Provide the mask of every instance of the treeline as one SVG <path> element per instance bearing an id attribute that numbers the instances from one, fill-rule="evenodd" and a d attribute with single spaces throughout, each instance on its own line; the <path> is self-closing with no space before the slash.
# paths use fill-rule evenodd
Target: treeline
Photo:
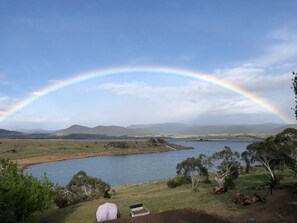
<path id="1" fill-rule="evenodd" d="M 215 190 L 224 191 L 234 188 L 234 180 L 238 178 L 241 169 L 244 168 L 244 173 L 249 173 L 251 166 L 254 165 L 260 166 L 264 170 L 266 177 L 266 182 L 271 190 L 280 184 L 281 179 L 276 174 L 277 171 L 288 168 L 294 171 L 297 176 L 297 130 L 293 128 L 289 128 L 274 136 L 268 137 L 263 141 L 253 143 L 247 146 L 246 150 L 240 154 L 237 152 L 233 152 L 231 148 L 225 147 L 222 151 L 216 152 L 210 156 L 206 156 L 205 154 L 201 154 L 197 157 L 191 157 L 177 164 L 176 169 L 178 176 L 168 181 L 168 186 L 172 188 L 185 183 L 192 183 L 192 189 L 196 192 L 201 182 L 209 182 L 209 170 L 215 170 L 215 180 L 217 184 Z M 242 168 L 240 160 L 246 164 Z"/>

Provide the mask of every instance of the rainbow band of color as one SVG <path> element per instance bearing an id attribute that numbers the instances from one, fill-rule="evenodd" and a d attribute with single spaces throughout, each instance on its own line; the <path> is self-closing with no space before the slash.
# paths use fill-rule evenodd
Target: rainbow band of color
<path id="1" fill-rule="evenodd" d="M 195 79 L 209 83 L 222 88 L 226 89 L 252 101 L 256 104 L 274 114 L 282 120 L 287 123 L 291 123 L 291 120 L 284 114 L 272 105 L 266 101 L 260 98 L 256 95 L 246 90 L 228 82 L 214 77 L 209 75 L 204 74 L 197 72 L 186 70 L 173 68 L 159 67 L 145 67 L 122 67 L 106 69 L 98 70 L 93 71 L 76 75 L 69 78 L 50 85 L 36 92 L 32 95 L 28 97 L 16 104 L 7 109 L 0 114 L 0 122 L 4 121 L 13 114 L 18 111 L 27 106 L 38 99 L 47 95 L 52 92 L 56 91 L 65 87 L 91 79 L 99 77 L 125 73 L 133 74 L 138 73 L 145 72 L 164 74 L 185 77 Z"/>

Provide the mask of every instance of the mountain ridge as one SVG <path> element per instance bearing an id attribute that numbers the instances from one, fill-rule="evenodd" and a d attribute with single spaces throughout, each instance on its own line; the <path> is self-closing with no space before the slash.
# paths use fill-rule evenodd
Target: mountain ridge
<path id="1" fill-rule="evenodd" d="M 133 129 L 127 128 L 120 126 L 105 126 L 99 125 L 95 127 L 88 127 L 80 125 L 73 125 L 65 129 L 59 130 L 53 133 L 55 135 L 59 135 L 80 134 L 93 134 L 97 135 L 116 136 L 122 136 L 127 135 L 125 136 L 142 135 L 152 135 L 157 134 L 152 132 L 151 132 L 146 129 L 138 128 Z"/>
<path id="2" fill-rule="evenodd" d="M 82 138 L 91 139 L 89 138 L 128 137 L 146 137 L 163 135 L 164 136 L 183 135 L 188 136 L 198 135 L 225 134 L 250 134 L 252 133 L 257 134 L 274 135 L 282 131 L 287 128 L 297 128 L 297 124 L 292 124 L 288 125 L 284 124 L 268 123 L 261 124 L 239 125 L 194 125 L 178 123 L 165 123 L 161 124 L 147 124 L 133 125 L 126 127 L 112 125 L 108 126 L 99 125 L 94 127 L 89 127 L 76 124 L 64 129 L 53 131 L 50 133 L 27 133 L 31 130 L 27 130 L 23 132 L 0 129 L 0 138 L 65 138 L 69 138 L 73 137 L 73 139 Z M 40 128 L 38 131 L 43 132 Z"/>
<path id="3" fill-rule="evenodd" d="M 165 123 L 163 124 L 136 125 L 137 127 L 141 127 L 149 129 L 150 131 L 157 132 L 161 134 L 168 134 L 191 135 L 197 135 L 220 134 L 238 134 L 243 133 L 241 134 L 247 133 L 270 134 L 275 134 L 290 126 L 295 126 L 293 125 L 280 124 L 272 123 L 254 124 L 220 125 L 197 125 L 174 123 Z M 130 126 L 127 128 L 133 128 L 136 126 L 134 125 Z"/>

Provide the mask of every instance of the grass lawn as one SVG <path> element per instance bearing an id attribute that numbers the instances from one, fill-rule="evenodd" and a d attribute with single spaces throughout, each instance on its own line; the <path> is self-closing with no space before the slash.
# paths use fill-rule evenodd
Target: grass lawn
<path id="1" fill-rule="evenodd" d="M 267 191 L 261 191 L 253 189 L 256 185 L 262 184 L 265 179 L 264 173 L 242 174 L 235 182 L 236 184 L 236 188 L 224 194 L 219 195 L 212 193 L 212 188 L 216 184 L 201 184 L 200 190 L 198 192 L 194 192 L 190 189 L 190 185 L 183 185 L 173 189 L 167 187 L 167 180 L 163 180 L 134 185 L 126 185 L 113 188 L 115 191 L 111 199 L 102 199 L 85 202 L 62 209 L 55 208 L 30 218 L 28 222 L 95 222 L 95 213 L 98 206 L 106 202 L 116 203 L 123 219 L 129 217 L 129 205 L 140 202 L 149 209 L 151 213 L 159 213 L 168 210 L 187 208 L 194 208 L 205 211 L 208 213 L 215 213 L 224 216 L 235 216 L 243 214 L 249 209 L 245 207 L 237 207 L 233 202 L 233 197 L 238 190 L 245 195 L 251 195 L 256 192 L 265 195 Z"/>

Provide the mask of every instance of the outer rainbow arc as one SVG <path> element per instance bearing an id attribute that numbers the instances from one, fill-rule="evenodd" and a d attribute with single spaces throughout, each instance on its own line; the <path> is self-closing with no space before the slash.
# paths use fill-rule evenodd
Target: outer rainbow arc
<path id="1" fill-rule="evenodd" d="M 146 72 L 167 74 L 172 75 L 186 77 L 199 80 L 204 81 L 228 90 L 235 93 L 240 95 L 252 101 L 261 107 L 269 111 L 274 114 L 282 120 L 287 123 L 291 123 L 291 119 L 284 114 L 272 105 L 263 99 L 252 93 L 246 90 L 226 81 L 216 78 L 212 76 L 197 72 L 175 68 L 159 67 L 154 66 L 150 67 L 141 66 L 141 67 L 134 66 L 132 67 L 119 67 L 107 69 L 101 69 L 89 72 L 76 75 L 70 78 L 66 79 L 54 84 L 52 84 L 41 89 L 34 94 L 28 97 L 16 104 L 12 106 L 5 111 L 0 115 L 0 122 L 4 121 L 13 114 L 18 111 L 27 106 L 38 99 L 50 93 L 71 85 L 87 80 L 98 77 L 113 75 L 123 73 L 133 73 Z"/>

